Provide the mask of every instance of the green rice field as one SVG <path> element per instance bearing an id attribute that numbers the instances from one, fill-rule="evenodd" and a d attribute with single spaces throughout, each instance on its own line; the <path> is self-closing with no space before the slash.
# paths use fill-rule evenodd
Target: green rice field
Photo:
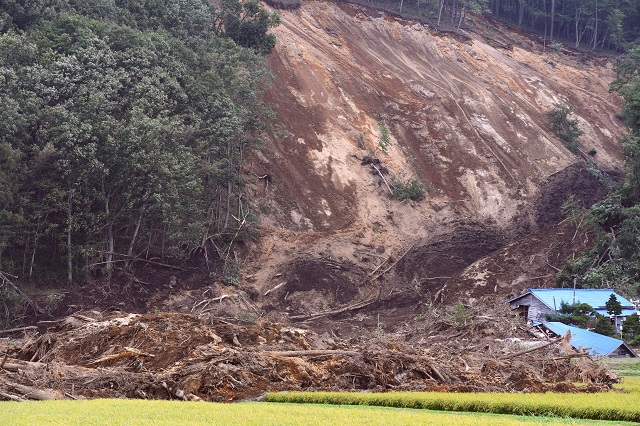
<path id="1" fill-rule="evenodd" d="M 270 393 L 265 396 L 265 402 L 250 402 L 227 404 L 192 402 L 102 399 L 103 400 L 28 402 L 0 402 L 0 426 L 60 425 L 64 426 L 87 425 L 220 425 L 333 425 L 340 426 L 363 425 L 524 425 L 537 424 L 568 425 L 633 424 L 628 422 L 640 422 L 640 376 L 626 376 L 618 387 L 620 391 L 594 394 L 548 394 L 407 392 L 369 393 L 344 392 Z"/>
<path id="2" fill-rule="evenodd" d="M 588 394 L 560 394 L 556 393 L 534 394 L 502 393 L 466 393 L 420 392 L 358 393 L 346 392 L 306 392 L 270 393 L 265 396 L 265 401 L 329 404 L 346 404 L 425 409 L 443 411 L 478 412 L 505 414 L 565 417 L 600 420 L 640 422 L 640 376 L 623 377 L 623 383 L 617 387 L 625 391 Z"/>

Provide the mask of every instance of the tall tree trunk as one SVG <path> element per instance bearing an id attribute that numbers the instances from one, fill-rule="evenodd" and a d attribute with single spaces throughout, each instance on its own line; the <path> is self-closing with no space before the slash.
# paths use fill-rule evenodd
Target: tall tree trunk
<path id="1" fill-rule="evenodd" d="M 127 254 L 128 258 L 126 262 L 126 266 L 128 267 L 132 258 L 134 246 L 140 229 L 143 215 L 144 208 L 141 208 L 141 209 L 135 228 L 128 247 Z"/>
<path id="2" fill-rule="evenodd" d="M 454 23 L 455 21 L 456 14 L 457 10 L 457 4 L 458 0 L 452 0 L 451 17 L 451 23 Z"/>
<path id="3" fill-rule="evenodd" d="M 400 0 L 399 12 L 401 13 L 402 11 L 403 4 L 403 0 Z"/>
<path id="4" fill-rule="evenodd" d="M 106 265 L 108 281 L 111 281 L 111 277 L 113 269 L 113 260 L 115 249 L 113 227 L 113 223 L 109 220 L 106 230 L 107 232 L 107 248 Z M 106 205 L 107 206 L 106 210 L 108 214 L 108 201 Z"/>
<path id="5" fill-rule="evenodd" d="M 518 25 L 521 26 L 523 21 L 525 6 L 524 1 L 526 0 L 518 0 Z"/>
<path id="6" fill-rule="evenodd" d="M 229 223 L 230 211 L 230 206 L 232 194 L 232 183 L 230 179 L 227 183 L 227 193 L 225 210 L 225 216 L 223 228 L 225 229 L 228 228 Z"/>
<path id="7" fill-rule="evenodd" d="M 599 18 L 598 13 L 599 6 L 598 4 L 598 0 L 596 0 L 595 3 L 595 23 L 594 27 L 593 44 L 592 50 L 593 50 L 597 47 L 598 29 Z"/>
<path id="8" fill-rule="evenodd" d="M 465 12 L 465 5 L 463 2 L 462 8 L 460 14 L 459 20 L 457 28 L 459 30 L 461 27 L 462 22 L 464 18 Z"/>
<path id="9" fill-rule="evenodd" d="M 104 207 L 105 211 L 106 226 L 107 252 L 105 265 L 106 263 L 107 276 L 108 282 L 110 282 L 113 268 L 114 244 L 113 222 L 110 216 L 110 206 L 109 201 L 112 194 L 107 194 L 105 188 L 104 175 L 102 181 L 102 189 L 105 196 L 105 203 Z"/>
<path id="10" fill-rule="evenodd" d="M 33 274 L 33 270 L 35 259 L 36 252 L 37 248 L 38 235 L 36 231 L 36 233 L 34 236 L 33 244 L 33 248 L 31 253 L 31 257 L 29 271 L 29 277 L 31 278 Z"/>
<path id="11" fill-rule="evenodd" d="M 439 0 L 438 10 L 439 8 L 438 15 L 438 22 L 437 24 L 439 28 L 441 20 L 441 19 L 444 6 L 444 1 L 446 0 Z"/>
<path id="12" fill-rule="evenodd" d="M 544 37 L 543 44 L 545 49 L 546 49 L 547 41 L 547 17 L 546 4 L 546 0 L 543 0 L 543 6 L 544 26 Z"/>
<path id="13" fill-rule="evenodd" d="M 550 30 L 549 41 L 551 42 L 553 41 L 554 31 L 554 27 L 555 7 L 555 0 L 551 0 L 551 15 Z"/>
<path id="14" fill-rule="evenodd" d="M 70 187 L 68 192 L 67 207 L 67 279 L 70 284 L 73 280 L 73 269 L 72 246 L 72 237 L 71 233 L 72 229 L 72 192 Z"/>
<path id="15" fill-rule="evenodd" d="M 580 39 L 579 34 L 580 34 L 579 30 L 580 14 L 579 5 L 575 5 L 575 13 L 574 17 L 575 29 L 575 48 L 579 48 Z"/>

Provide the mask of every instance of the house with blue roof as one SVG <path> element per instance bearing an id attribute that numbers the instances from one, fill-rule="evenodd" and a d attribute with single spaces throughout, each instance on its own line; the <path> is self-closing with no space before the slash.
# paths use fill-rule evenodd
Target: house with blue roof
<path id="1" fill-rule="evenodd" d="M 549 289 L 529 289 L 524 293 L 508 300 L 504 303 L 509 303 L 512 310 L 516 311 L 519 315 L 532 322 L 542 322 L 546 321 L 546 313 L 559 313 L 562 302 L 570 305 L 578 303 L 586 303 L 593 307 L 595 311 L 605 316 L 610 317 L 605 306 L 612 293 L 622 305 L 622 313 L 615 318 L 615 328 L 617 332 L 620 332 L 623 321 L 630 315 L 636 312 L 635 306 L 628 300 L 614 292 L 613 289 L 583 289 L 561 288 L 551 288 Z"/>
<path id="2" fill-rule="evenodd" d="M 583 351 L 594 357 L 637 357 L 637 354 L 624 341 L 579 328 L 571 326 L 558 322 L 542 322 L 539 326 L 549 333 L 558 336 L 565 336 L 568 330 L 570 333 L 570 338 L 569 342 L 576 351 Z"/>

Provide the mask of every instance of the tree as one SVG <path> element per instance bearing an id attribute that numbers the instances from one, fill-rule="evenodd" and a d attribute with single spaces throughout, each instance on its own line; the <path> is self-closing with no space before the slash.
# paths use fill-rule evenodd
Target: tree
<path id="1" fill-rule="evenodd" d="M 592 316 L 595 313 L 593 307 L 586 303 L 569 304 L 563 301 L 560 305 L 560 314 L 547 314 L 547 321 L 557 321 L 569 325 L 574 325 L 580 327 L 587 327 L 588 323 L 592 320 Z"/>
<path id="2" fill-rule="evenodd" d="M 247 211 L 242 194 L 244 157 L 259 146 L 269 111 L 257 98 L 267 75 L 263 57 L 226 37 L 216 37 L 212 18 L 208 27 L 201 18 L 213 7 L 208 1 L 198 0 L 144 2 L 140 0 L 117 2 L 55 0 L 58 8 L 39 15 L 45 1 L 27 5 L 20 16 L 40 16 L 34 21 L 20 21 L 21 31 L 0 33 L 0 166 L 0 261 L 34 276 L 41 270 L 64 272 L 68 281 L 104 270 L 109 277 L 116 265 L 127 267 L 130 259 L 142 256 L 168 257 L 188 255 L 191 249 L 225 233 L 234 234 L 246 224 Z M 12 11 L 2 4 L 0 11 Z"/>
<path id="3" fill-rule="evenodd" d="M 239 0 L 222 0 L 221 7 L 216 16 L 216 28 L 218 35 L 223 35 L 232 39 L 239 45 L 253 49 L 261 54 L 268 55 L 275 46 L 275 36 L 267 33 L 269 29 L 280 24 L 280 19 L 279 14 L 275 12 L 270 14 L 260 6 L 258 0 L 251 0 L 243 2 Z"/>
<path id="4" fill-rule="evenodd" d="M 615 294 L 611 294 L 605 305 L 606 308 L 608 313 L 614 317 L 621 314 L 622 312 L 622 306 L 620 302 L 616 297 Z"/>
<path id="5" fill-rule="evenodd" d="M 640 344 L 640 317 L 637 312 L 627 317 L 623 324 L 623 328 L 625 340 L 630 343 L 636 345 Z"/>
<path id="6" fill-rule="evenodd" d="M 615 336 L 615 330 L 609 319 L 609 318 L 601 315 L 597 315 L 595 327 L 593 332 L 607 336 L 611 336 L 611 337 Z"/>

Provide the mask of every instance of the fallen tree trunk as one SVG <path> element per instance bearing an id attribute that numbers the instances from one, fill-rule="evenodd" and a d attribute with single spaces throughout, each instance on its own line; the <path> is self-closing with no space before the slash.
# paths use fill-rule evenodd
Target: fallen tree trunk
<path id="1" fill-rule="evenodd" d="M 25 326 L 27 327 L 22 327 L 14 328 L 10 329 L 0 330 L 0 334 L 7 334 L 16 332 L 33 330 L 35 331 L 39 328 L 36 326 Z"/>
<path id="2" fill-rule="evenodd" d="M 150 354 L 142 352 L 134 348 L 126 347 L 124 351 L 119 353 L 106 356 L 94 361 L 90 362 L 89 365 L 92 365 L 100 363 L 119 359 L 127 357 L 143 356 L 148 357 L 155 357 L 155 355 Z"/>
<path id="3" fill-rule="evenodd" d="M 501 357 L 501 359 L 507 359 L 512 358 L 536 351 L 554 344 L 562 342 L 564 340 L 568 342 L 571 337 L 571 332 L 567 330 L 567 333 L 562 337 L 558 338 L 554 340 L 538 346 L 525 350 L 511 354 Z"/>
<path id="4" fill-rule="evenodd" d="M 314 314 L 308 315 L 298 315 L 289 317 L 290 319 L 299 320 L 310 320 L 346 312 L 351 310 L 355 310 L 360 309 L 369 305 L 377 301 L 378 300 L 378 296 L 353 304 L 346 307 L 335 310 L 322 312 Z"/>
<path id="5" fill-rule="evenodd" d="M 0 271 L 0 278 L 3 283 L 7 283 L 22 297 L 26 300 L 28 304 L 32 306 L 33 309 L 38 313 L 44 313 L 44 311 L 38 307 L 38 305 L 21 290 L 8 278 L 6 274 Z"/>
<path id="6" fill-rule="evenodd" d="M 339 355 L 350 356 L 361 356 L 363 353 L 355 351 L 335 350 L 300 350 L 296 351 L 266 351 L 262 353 L 264 353 L 273 356 L 294 357 L 305 356 Z"/>
<path id="7" fill-rule="evenodd" d="M 34 400 L 55 400 L 64 399 L 63 395 L 56 391 L 44 390 L 33 387 L 11 382 L 6 383 L 8 389 L 19 394 L 24 398 Z"/>

